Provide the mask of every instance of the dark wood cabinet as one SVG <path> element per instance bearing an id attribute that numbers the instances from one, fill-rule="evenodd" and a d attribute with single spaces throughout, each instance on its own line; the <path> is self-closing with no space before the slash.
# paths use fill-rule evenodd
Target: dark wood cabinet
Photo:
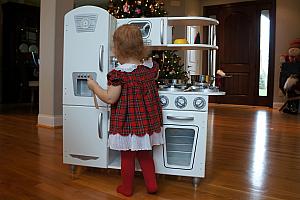
<path id="1" fill-rule="evenodd" d="M 30 102 L 31 98 L 29 85 L 29 81 L 33 81 L 38 80 L 38 65 L 37 60 L 33 60 L 33 54 L 37 59 L 39 48 L 39 36 L 40 14 L 40 8 L 23 4 L 13 3 L 8 3 L 2 4 L 3 27 L 2 28 L 3 32 L 2 37 L 2 63 L 0 66 L 1 77 L 0 81 L 2 86 L 1 91 L 1 103 L 21 103 Z"/>

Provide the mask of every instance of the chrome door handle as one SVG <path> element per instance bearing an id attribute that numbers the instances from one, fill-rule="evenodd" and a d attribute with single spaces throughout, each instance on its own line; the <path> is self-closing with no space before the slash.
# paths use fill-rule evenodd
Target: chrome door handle
<path id="1" fill-rule="evenodd" d="M 159 25 L 161 25 L 160 29 L 161 27 L 160 32 L 160 40 L 161 44 L 163 44 L 163 40 L 164 28 L 164 21 L 165 20 L 161 19 L 161 24 Z"/>
<path id="2" fill-rule="evenodd" d="M 99 64 L 99 69 L 102 73 L 103 71 L 103 45 L 100 45 L 99 48 L 99 61 L 98 66 Z"/>
<path id="3" fill-rule="evenodd" d="M 102 114 L 100 111 L 98 118 L 98 135 L 101 140 L 103 138 L 102 127 Z"/>
<path id="4" fill-rule="evenodd" d="M 194 117 L 189 117 L 175 116 L 167 116 L 167 119 L 172 120 L 194 120 Z"/>

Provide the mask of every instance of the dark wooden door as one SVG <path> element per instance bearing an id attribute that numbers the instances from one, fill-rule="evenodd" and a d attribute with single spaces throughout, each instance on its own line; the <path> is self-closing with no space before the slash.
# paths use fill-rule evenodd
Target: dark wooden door
<path id="1" fill-rule="evenodd" d="M 217 44 L 220 48 L 217 52 L 217 69 L 222 69 L 229 77 L 222 79 L 221 90 L 226 92 L 226 96 L 216 97 L 212 98 L 212 101 L 219 103 L 239 104 L 250 105 L 264 105 L 268 106 L 272 105 L 273 92 L 269 91 L 268 101 L 264 100 L 266 98 L 259 98 L 259 67 L 260 45 L 259 41 L 260 19 L 260 13 L 259 11 L 262 7 L 259 3 L 255 2 L 248 2 L 224 5 L 205 7 L 205 15 L 210 16 L 215 15 L 217 19 L 220 23 L 217 27 Z M 269 82 L 272 84 L 272 91 L 273 89 L 273 82 Z M 269 77 L 274 75 L 269 73 Z"/>

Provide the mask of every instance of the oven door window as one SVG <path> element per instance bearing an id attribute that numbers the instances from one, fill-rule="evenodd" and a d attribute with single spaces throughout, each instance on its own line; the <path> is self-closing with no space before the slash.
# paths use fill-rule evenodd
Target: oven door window
<path id="1" fill-rule="evenodd" d="M 165 167 L 169 168 L 182 169 L 192 169 L 193 167 L 195 155 L 197 139 L 199 130 L 198 126 L 182 126 L 168 125 L 164 125 L 164 137 L 165 141 L 164 150 L 164 161 Z"/>

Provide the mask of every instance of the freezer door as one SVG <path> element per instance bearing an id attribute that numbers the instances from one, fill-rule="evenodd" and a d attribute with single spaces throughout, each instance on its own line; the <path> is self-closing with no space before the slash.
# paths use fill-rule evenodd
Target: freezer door
<path id="1" fill-rule="evenodd" d="M 63 78 L 63 105 L 77 105 L 92 106 L 94 105 L 93 96 L 87 85 L 87 76 L 92 75 L 94 79 L 98 82 L 101 87 L 106 88 L 107 82 L 106 76 L 109 68 L 109 61 L 111 49 L 110 45 L 112 34 L 116 26 L 116 20 L 105 10 L 101 8 L 93 6 L 82 6 L 71 11 L 65 15 L 64 34 L 64 55 Z M 105 104 L 99 100 L 98 104 L 101 106 L 105 106 Z"/>
<path id="2" fill-rule="evenodd" d="M 96 109 L 92 107 L 74 106 L 63 106 L 63 113 L 64 117 L 63 126 L 63 153 L 64 163 L 70 164 L 103 168 L 107 168 L 108 148 L 107 149 L 108 127 L 108 114 L 107 109 L 102 108 Z"/>

